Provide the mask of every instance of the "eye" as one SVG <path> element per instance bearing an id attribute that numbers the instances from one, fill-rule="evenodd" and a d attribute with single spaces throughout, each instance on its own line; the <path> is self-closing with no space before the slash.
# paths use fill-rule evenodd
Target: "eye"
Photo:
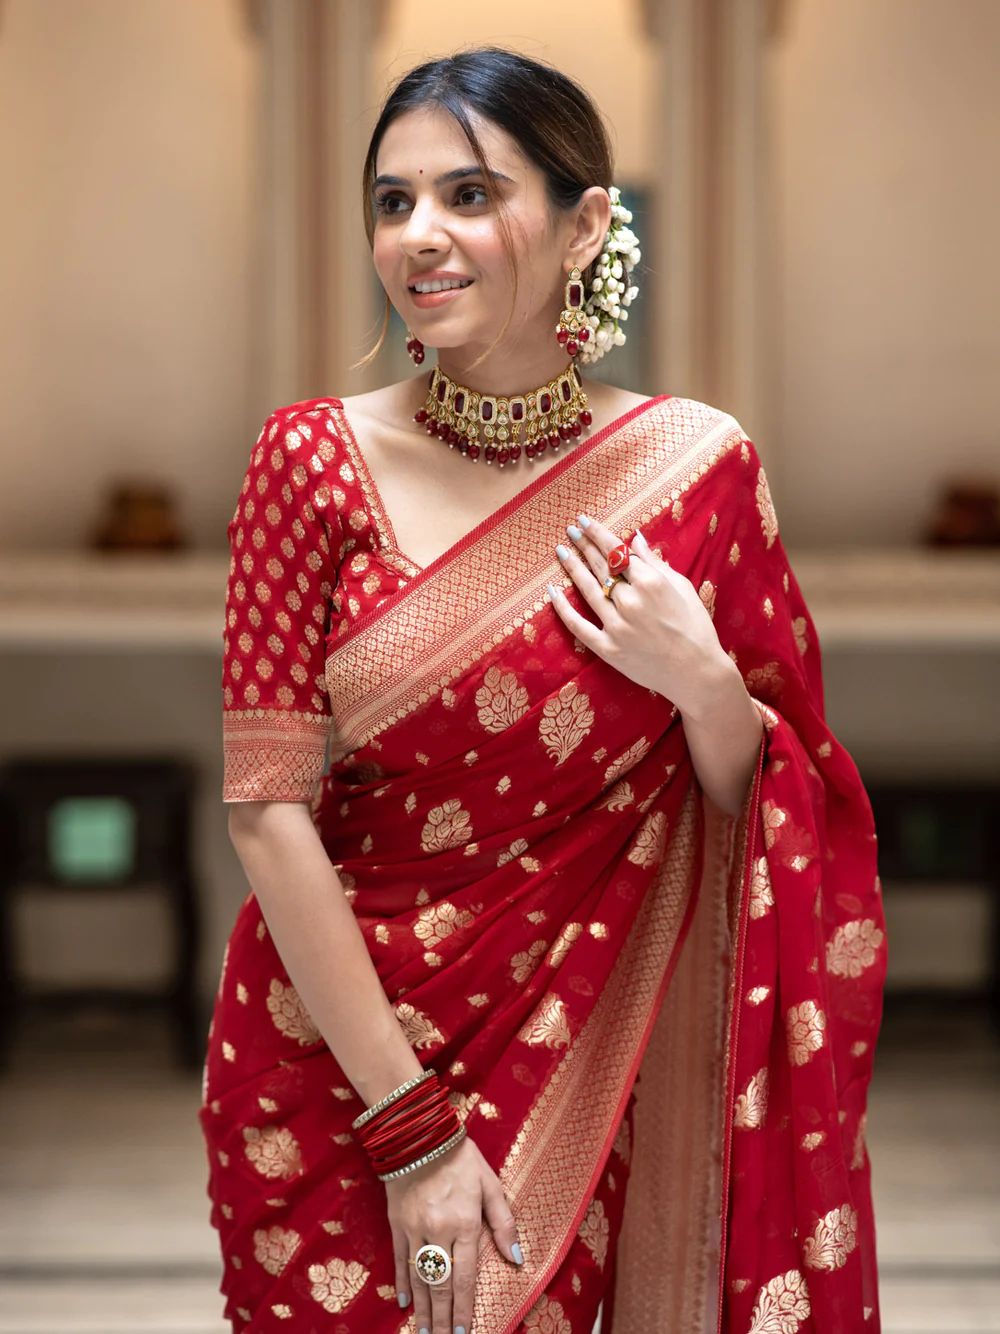
<path id="1" fill-rule="evenodd" d="M 455 200 L 462 206 L 474 206 L 478 203 L 489 201 L 484 187 L 480 185 L 467 185 L 460 188 L 456 193 Z M 374 198 L 375 213 L 387 216 L 395 216 L 403 210 L 392 207 L 393 201 L 405 202 L 404 198 L 397 192 L 377 192 Z M 482 198 L 478 200 L 464 198 L 466 196 L 479 194 Z"/>

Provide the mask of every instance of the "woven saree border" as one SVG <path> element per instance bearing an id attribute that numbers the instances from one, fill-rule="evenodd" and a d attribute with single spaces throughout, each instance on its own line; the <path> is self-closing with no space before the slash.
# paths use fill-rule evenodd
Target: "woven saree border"
<path id="1" fill-rule="evenodd" d="M 635 530 L 669 507 L 675 519 L 679 519 L 681 498 L 725 453 L 742 444 L 746 436 L 733 416 L 695 400 L 670 398 L 598 445 L 505 517 L 454 551 L 451 558 L 393 597 L 358 629 L 335 646 L 325 661 L 330 704 L 347 752 L 358 749 L 437 695 L 456 677 L 540 613 L 551 602 L 543 587 L 549 579 L 567 586 L 572 581 L 555 570 L 554 537 L 586 499 L 588 513 L 629 540 Z"/>

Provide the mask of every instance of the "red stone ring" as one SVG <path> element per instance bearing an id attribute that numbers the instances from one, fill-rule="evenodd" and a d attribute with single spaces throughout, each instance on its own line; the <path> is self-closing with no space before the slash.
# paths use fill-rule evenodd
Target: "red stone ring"
<path id="1" fill-rule="evenodd" d="M 612 574 L 617 573 L 628 568 L 630 560 L 630 549 L 627 543 L 622 542 L 611 549 L 607 556 L 608 569 Z"/>

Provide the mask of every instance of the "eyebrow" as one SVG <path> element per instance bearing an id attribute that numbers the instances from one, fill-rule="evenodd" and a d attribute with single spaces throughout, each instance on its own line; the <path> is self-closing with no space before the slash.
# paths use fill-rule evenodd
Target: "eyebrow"
<path id="1" fill-rule="evenodd" d="M 473 176 L 483 176 L 482 170 L 477 164 L 453 169 L 435 178 L 434 184 L 438 186 Z M 412 183 L 406 178 L 392 175 L 382 174 L 377 177 L 373 183 L 373 188 L 385 185 L 406 186 Z M 488 174 L 495 180 L 512 183 L 512 178 L 497 170 L 491 170 Z"/>

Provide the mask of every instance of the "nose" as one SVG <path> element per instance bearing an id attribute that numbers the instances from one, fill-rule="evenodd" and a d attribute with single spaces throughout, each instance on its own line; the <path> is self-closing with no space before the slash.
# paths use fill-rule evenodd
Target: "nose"
<path id="1" fill-rule="evenodd" d="M 429 249 L 436 250 L 446 249 L 448 244 L 447 234 L 443 231 L 441 210 L 439 201 L 430 196 L 415 203 L 409 215 L 400 228 L 400 245 L 402 250 L 409 255 L 416 255 Z"/>

